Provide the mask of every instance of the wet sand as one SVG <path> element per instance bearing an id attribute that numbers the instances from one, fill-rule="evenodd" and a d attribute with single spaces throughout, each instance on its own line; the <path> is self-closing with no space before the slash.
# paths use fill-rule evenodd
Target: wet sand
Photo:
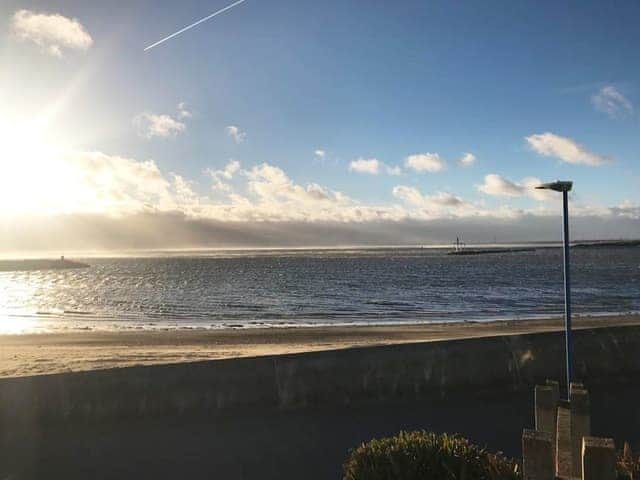
<path id="1" fill-rule="evenodd" d="M 484 322 L 466 322 L 414 325 L 352 326 L 253 329 L 92 332 L 79 332 L 0 336 L 0 377 L 15 377 L 75 371 L 84 371 L 109 368 L 185 362 L 215 359 L 305 352 L 367 346 L 396 344 L 553 331 L 564 329 L 562 318 Z M 627 325 L 640 325 L 640 315 L 584 317 L 574 319 L 574 329 Z"/>

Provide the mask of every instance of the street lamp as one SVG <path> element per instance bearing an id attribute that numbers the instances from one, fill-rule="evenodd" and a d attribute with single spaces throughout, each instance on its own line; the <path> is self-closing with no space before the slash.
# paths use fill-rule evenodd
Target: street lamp
<path id="1" fill-rule="evenodd" d="M 564 274 L 565 312 L 565 328 L 566 350 L 567 399 L 569 397 L 570 387 L 573 375 L 572 356 L 573 351 L 572 342 L 571 313 L 570 278 L 569 228 L 568 213 L 568 193 L 572 188 L 572 181 L 555 181 L 557 182 L 548 183 L 537 186 L 536 189 L 545 189 L 562 192 L 563 198 L 563 212 Z"/>

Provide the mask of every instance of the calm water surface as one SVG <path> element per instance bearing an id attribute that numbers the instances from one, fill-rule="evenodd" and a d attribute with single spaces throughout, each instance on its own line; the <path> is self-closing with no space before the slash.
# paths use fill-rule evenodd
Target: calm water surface
<path id="1" fill-rule="evenodd" d="M 289 251 L 204 255 L 188 257 L 87 259 L 89 269 L 0 273 L 0 333 L 68 329 L 203 328 L 396 322 L 415 322 L 528 318 L 561 314 L 563 310 L 561 249 L 541 249 L 534 252 L 455 257 L 447 256 L 444 250 L 420 249 L 387 249 L 340 251 Z M 573 287 L 574 310 L 578 313 L 625 313 L 640 310 L 640 248 L 599 248 L 573 250 Z"/>

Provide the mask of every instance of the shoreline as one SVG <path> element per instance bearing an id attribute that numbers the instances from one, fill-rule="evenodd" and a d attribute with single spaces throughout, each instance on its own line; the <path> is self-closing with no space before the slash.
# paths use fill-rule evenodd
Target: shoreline
<path id="1" fill-rule="evenodd" d="M 97 370 L 135 366 L 179 363 L 230 358 L 251 357 L 386 345 L 427 342 L 557 331 L 564 329 L 562 317 L 541 319 L 427 323 L 306 327 L 251 328 L 231 329 L 90 331 L 0 335 L 0 378 L 17 377 L 68 372 Z M 640 325 L 640 314 L 610 316 L 583 316 L 574 318 L 574 329 L 596 328 L 631 325 Z"/>
<path id="2" fill-rule="evenodd" d="M 42 313 L 34 315 L 19 315 L 8 317 L 16 325 L 12 328 L 0 329 L 0 338 L 7 336 L 45 335 L 95 333 L 176 332 L 187 331 L 210 332 L 219 332 L 229 330 L 240 331 L 333 328 L 400 327 L 463 324 L 546 321 L 562 318 L 562 314 L 528 314 L 509 316 L 457 318 L 450 319 L 440 317 L 410 320 L 406 319 L 362 320 L 342 321 L 334 320 L 323 322 L 302 317 L 298 317 L 295 322 L 284 320 L 270 320 L 243 322 L 224 322 L 209 324 L 203 322 L 191 323 L 187 320 L 173 321 L 111 320 L 107 319 L 82 321 L 84 317 L 92 315 L 87 312 L 68 311 L 65 316 L 58 317 L 54 314 Z M 575 313 L 571 316 L 575 319 L 629 317 L 640 316 L 640 311 L 633 310 L 622 312 L 611 311 Z"/>

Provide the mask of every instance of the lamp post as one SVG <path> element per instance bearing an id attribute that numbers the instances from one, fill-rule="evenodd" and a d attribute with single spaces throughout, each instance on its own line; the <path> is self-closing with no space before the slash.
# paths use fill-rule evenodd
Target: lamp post
<path id="1" fill-rule="evenodd" d="M 573 375 L 572 357 L 573 353 L 571 318 L 571 302 L 570 279 L 570 262 L 569 239 L 568 200 L 568 193 L 572 188 L 573 181 L 557 181 L 555 182 L 543 184 L 536 187 L 538 189 L 546 189 L 561 192 L 563 196 L 563 241 L 564 271 L 565 318 L 566 361 L 567 389 L 567 400 L 569 397 L 570 387 Z"/>

